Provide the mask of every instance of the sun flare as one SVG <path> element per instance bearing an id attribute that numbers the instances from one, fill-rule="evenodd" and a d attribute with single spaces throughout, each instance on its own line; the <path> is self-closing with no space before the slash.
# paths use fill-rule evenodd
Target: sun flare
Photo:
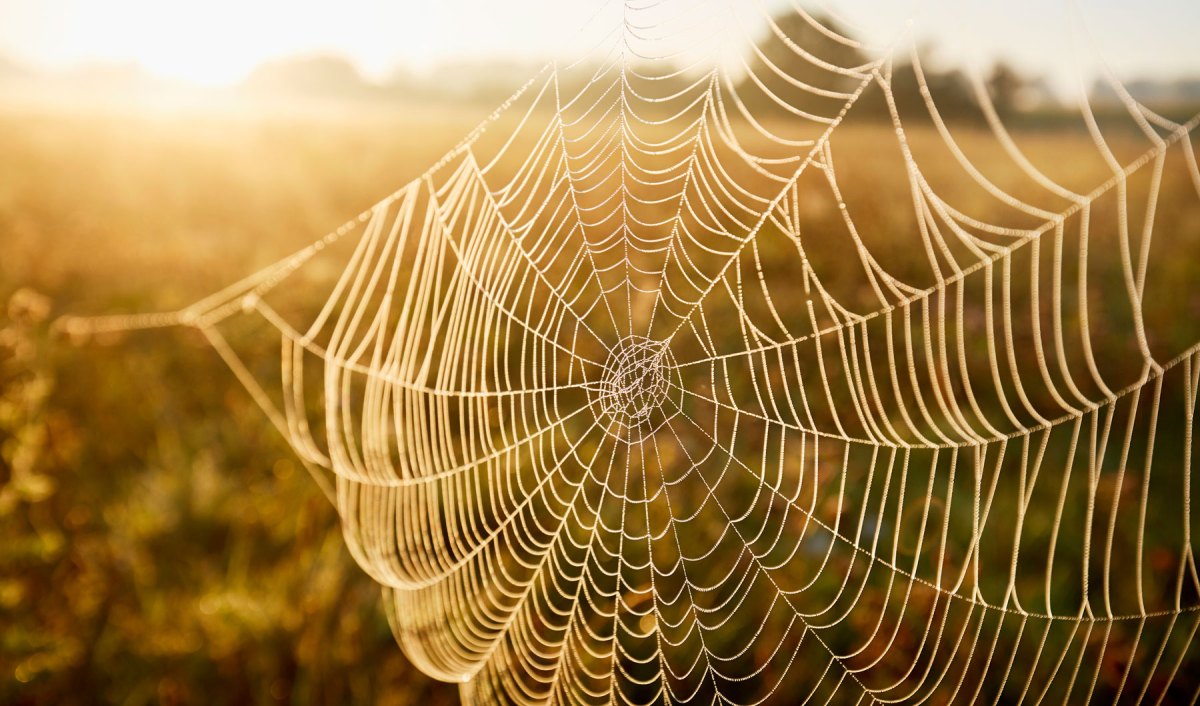
<path id="1" fill-rule="evenodd" d="M 222 0 L 182 9 L 140 0 L 124 0 L 105 10 L 94 10 L 86 35 L 96 47 L 95 54 L 108 54 L 135 62 L 154 75 L 210 86 L 234 83 L 252 71 L 255 66 L 287 48 L 284 31 L 273 33 L 262 31 L 271 24 L 265 6 L 249 2 L 239 13 L 227 11 L 233 3 Z"/>
<path id="2" fill-rule="evenodd" d="M 266 61 L 300 55 L 324 53 L 347 55 L 367 71 L 386 71 L 401 63 L 429 64 L 436 49 L 431 31 L 422 35 L 418 27 L 428 28 L 425 9 L 397 6 L 385 11 L 386 18 L 363 24 L 364 9 L 356 0 L 335 12 L 329 4 L 306 2 L 212 0 L 202 3 L 165 3 L 152 0 L 114 0 L 104 3 L 87 3 L 74 0 L 49 0 L 21 8 L 13 22 L 25 28 L 17 38 L 18 55 L 32 57 L 34 62 L 62 68 L 92 63 L 134 63 L 158 77 L 210 86 L 233 85 Z M 0 27 L 0 41 L 8 32 Z"/>

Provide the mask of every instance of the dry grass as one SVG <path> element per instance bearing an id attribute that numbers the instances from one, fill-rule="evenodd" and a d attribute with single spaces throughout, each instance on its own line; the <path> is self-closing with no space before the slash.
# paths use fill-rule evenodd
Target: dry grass
<path id="1" fill-rule="evenodd" d="M 212 352 L 185 333 L 136 334 L 117 346 L 72 347 L 49 337 L 45 325 L 52 314 L 157 310 L 180 306 L 313 240 L 421 171 L 476 124 L 477 110 L 432 109 L 352 115 L 217 115 L 209 117 L 0 112 L 0 302 L 24 286 L 50 297 L 46 313 L 37 298 L 22 293 L 8 316 L 0 395 L 0 701 L 16 703 L 110 701 L 306 703 L 453 701 L 453 688 L 430 684 L 401 658 L 382 618 L 376 588 L 342 549 L 334 514 Z M 1147 311 L 1158 351 L 1177 353 L 1200 337 L 1200 287 L 1194 286 L 1200 243 L 1200 206 L 1179 171 L 1170 173 L 1163 193 Z M 880 156 L 895 148 L 889 130 L 859 125 L 839 136 L 840 172 L 868 242 L 901 271 L 906 267 L 906 190 L 897 187 L 901 173 Z M 1102 181 L 1102 167 L 1079 134 L 1044 132 L 1024 136 L 1032 160 L 1078 189 Z M 982 132 L 970 132 L 963 149 L 986 162 L 996 147 Z M 932 166 L 949 164 L 928 130 L 913 139 Z M 937 187 L 966 190 L 951 169 L 935 169 L 928 176 Z M 1120 287 L 1114 248 L 1095 248 L 1112 265 L 1100 287 Z M 808 205 L 813 222 L 836 223 L 837 214 L 819 199 Z M 1102 328 L 1103 346 L 1128 347 L 1123 330 Z M 1125 158 L 1144 148 L 1131 133 L 1114 143 Z M 1020 194 L 1028 180 L 1012 170 L 996 178 Z M 819 265 L 836 271 L 838 254 L 813 252 Z M 1134 197 L 1148 188 L 1140 177 L 1130 182 Z"/>

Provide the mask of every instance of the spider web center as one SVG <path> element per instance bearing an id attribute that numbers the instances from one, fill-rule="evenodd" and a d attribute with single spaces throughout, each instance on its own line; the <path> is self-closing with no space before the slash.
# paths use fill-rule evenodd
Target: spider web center
<path id="1" fill-rule="evenodd" d="M 662 342 L 639 336 L 630 336 L 623 339 L 611 350 L 593 400 L 601 413 L 619 430 L 626 430 L 651 423 L 667 402 L 673 385 L 672 378 L 677 374 L 675 361 L 670 351 Z"/>

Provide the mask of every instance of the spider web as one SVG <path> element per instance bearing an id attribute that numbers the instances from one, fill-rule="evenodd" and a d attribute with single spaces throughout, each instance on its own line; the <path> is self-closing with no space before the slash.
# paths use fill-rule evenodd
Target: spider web
<path id="1" fill-rule="evenodd" d="M 1085 99 L 1078 109 L 1094 171 L 1060 178 L 1025 151 L 978 78 L 972 78 L 979 124 L 966 132 L 944 117 L 917 52 L 863 44 L 796 5 L 772 16 L 756 6 L 629 1 L 590 60 L 546 67 L 429 171 L 313 245 L 177 313 L 65 320 L 75 334 L 186 324 L 204 333 L 336 503 L 353 557 L 383 588 L 389 621 L 404 652 L 427 675 L 461 684 L 464 703 L 711 703 L 1188 701 L 1200 691 L 1200 661 L 1192 641 L 1200 624 L 1200 582 L 1192 545 L 1191 467 L 1200 360 L 1188 317 L 1151 317 L 1174 296 L 1156 285 L 1154 263 L 1179 255 L 1155 236 L 1164 189 L 1177 204 L 1200 195 L 1192 133 L 1200 116 L 1180 124 L 1146 109 L 1111 79 L 1127 125 L 1116 139 Z M 236 350 L 234 325 L 272 332 L 281 343 L 277 370 Z M 342 264 L 321 299 L 298 276 L 324 257 Z M 854 124 L 868 101 L 882 111 L 884 127 Z M 897 86 L 907 80 L 921 100 L 906 105 Z"/>

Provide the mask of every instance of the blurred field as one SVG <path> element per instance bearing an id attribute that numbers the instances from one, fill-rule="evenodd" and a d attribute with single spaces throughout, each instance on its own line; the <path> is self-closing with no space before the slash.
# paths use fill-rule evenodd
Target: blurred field
<path id="1" fill-rule="evenodd" d="M 8 301 L 0 376 L 0 702 L 9 703 L 418 703 L 454 703 L 455 687 L 433 683 L 413 670 L 397 648 L 381 613 L 378 588 L 354 564 L 342 545 L 335 514 L 212 350 L 187 331 L 137 333 L 113 345 L 72 346 L 49 336 L 48 323 L 59 314 L 166 310 L 179 307 L 313 240 L 423 170 L 479 120 L 475 109 L 432 109 L 346 114 L 196 117 L 15 112 L 0 113 L 0 301 Z M 1155 350 L 1168 358 L 1195 342 L 1200 311 L 1196 256 L 1200 251 L 1200 210 L 1186 180 L 1177 172 L 1165 182 L 1154 254 L 1162 266 L 1149 287 L 1157 307 L 1147 312 Z M 907 254 L 898 244 L 904 191 L 890 187 L 897 175 L 873 168 L 872 156 L 892 138 L 886 128 L 855 126 L 838 165 L 850 187 L 846 200 L 867 215 L 872 248 L 898 272 Z M 1102 182 L 1102 166 L 1081 136 L 1050 132 L 1028 136 L 1030 156 L 1072 187 Z M 1106 352 L 1129 348 L 1125 332 L 1100 329 Z M 1146 149 L 1132 134 L 1113 143 L 1124 159 Z M 985 159 L 990 143 L 982 133 L 966 140 L 966 150 Z M 938 188 L 954 188 L 952 170 L 935 171 L 928 176 Z M 1120 281 L 1113 248 L 1097 248 L 1097 258 L 1110 258 L 1112 282 Z M 834 224 L 838 214 L 815 202 L 812 213 Z M 932 133 L 916 136 L 935 147 Z"/>
<path id="2" fill-rule="evenodd" d="M 474 111 L 431 111 L 413 114 L 182 117 L 10 112 L 0 115 L 0 301 L 9 301 L 0 375 L 0 703 L 444 703 L 456 702 L 455 688 L 430 682 L 404 661 L 382 615 L 378 588 L 355 566 L 343 547 L 334 512 L 215 354 L 184 331 L 139 335 L 115 344 L 77 348 L 47 338 L 48 317 L 67 312 L 139 311 L 181 306 L 315 238 L 425 168 L 479 120 Z M 22 286 L 50 297 L 17 294 Z"/>

